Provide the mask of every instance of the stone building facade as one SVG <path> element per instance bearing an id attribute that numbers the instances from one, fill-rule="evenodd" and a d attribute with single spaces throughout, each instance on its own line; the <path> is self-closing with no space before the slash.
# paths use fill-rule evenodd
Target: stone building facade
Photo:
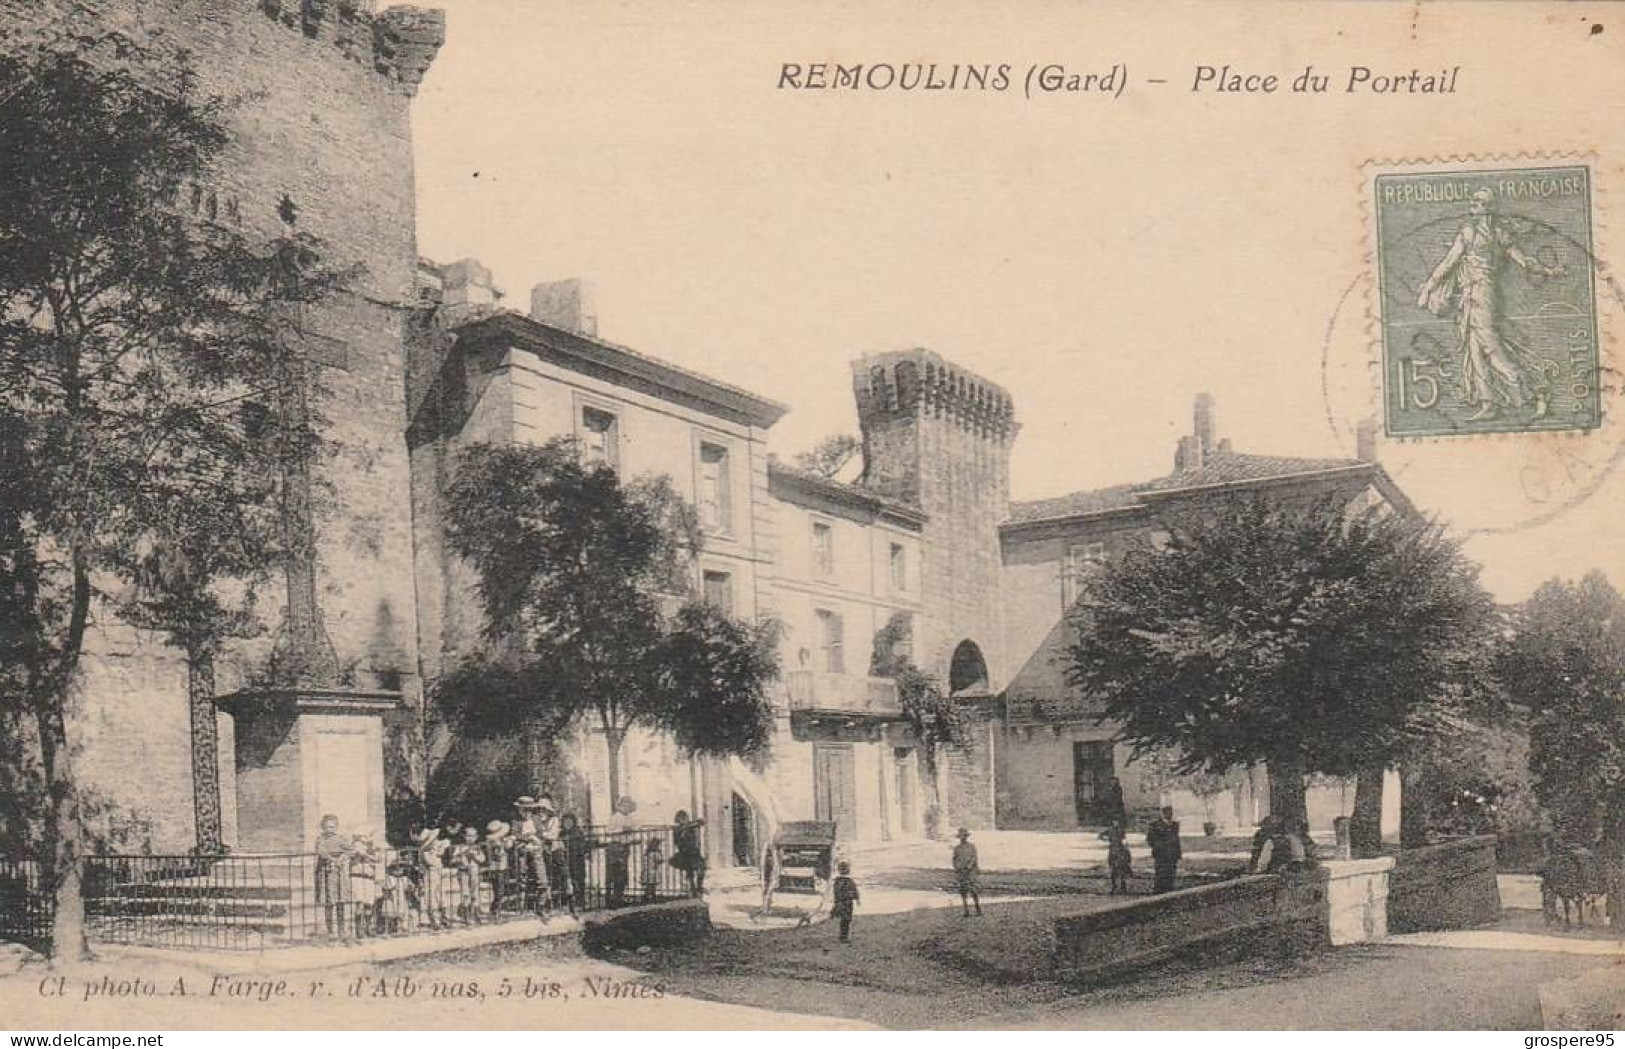
<path id="1" fill-rule="evenodd" d="M 1410 513 L 1411 504 L 1376 461 L 1373 433 L 1362 430 L 1355 459 L 1316 459 L 1240 453 L 1219 436 L 1213 398 L 1203 393 L 1195 399 L 1191 432 L 1179 439 L 1171 473 L 1146 482 L 1076 492 L 1050 499 L 1016 503 L 999 529 L 1004 568 L 1002 599 L 1010 673 L 1003 683 L 1004 715 L 998 742 L 998 824 L 1005 828 L 1063 829 L 1106 823 L 1102 799 L 1111 778 L 1120 780 L 1129 809 L 1148 816 L 1161 804 L 1172 804 L 1188 826 L 1210 821 L 1228 827 L 1250 827 L 1267 809 L 1266 770 L 1238 773 L 1223 796 L 1206 801 L 1159 780 L 1146 762 L 1129 763 L 1129 748 L 1114 741 L 1117 726 L 1099 719 L 1100 707 L 1065 682 L 1064 663 L 1072 638 L 1065 615 L 1086 589 L 1091 572 L 1135 546 L 1163 542 L 1170 522 L 1185 514 L 1200 513 L 1216 499 L 1252 493 L 1286 501 L 1333 497 L 1353 505 L 1380 501 Z M 1334 816 L 1349 813 L 1354 787 L 1340 783 L 1314 787 L 1308 800 L 1311 825 L 1326 830 Z"/>
<path id="2" fill-rule="evenodd" d="M 423 672 L 430 681 L 480 646 L 483 623 L 469 570 L 444 548 L 441 499 L 461 451 L 479 442 L 542 442 L 560 436 L 576 438 L 583 452 L 629 477 L 665 474 L 698 509 L 706 540 L 693 585 L 705 598 L 741 618 L 774 617 L 782 628 L 771 760 L 755 768 L 735 761 L 689 761 L 657 733 L 635 731 L 624 750 L 620 781 L 641 819 L 662 823 L 680 809 L 704 815 L 712 854 L 754 863 L 777 822 L 798 817 L 832 820 L 843 840 L 873 841 L 923 833 L 931 785 L 921 784 L 917 743 L 904 723 L 895 684 L 869 675 L 877 633 L 902 615 L 922 663 L 932 661 L 948 681 L 954 654 L 945 639 L 967 621 L 943 617 L 950 593 L 986 612 L 998 571 L 986 548 L 992 524 L 980 528 L 981 545 L 932 544 L 931 528 L 957 512 L 948 505 L 933 519 L 916 494 L 865 483 L 846 483 L 789 467 L 766 456 L 767 431 L 786 410 L 781 405 L 596 337 L 587 286 L 565 281 L 533 288 L 529 315 L 501 309 L 502 294 L 483 265 L 469 259 L 443 266 L 422 262 L 423 291 L 437 315 L 439 374 L 424 392 L 410 428 L 415 559 Z M 607 817 L 607 748 L 593 724 L 582 724 L 548 756 L 537 753 L 532 781 L 592 822 Z M 945 777 L 944 787 L 980 775 L 980 785 L 962 791 L 991 820 L 990 743 Z M 898 475 L 922 458 L 917 434 L 909 442 L 869 451 L 868 468 Z M 959 383 L 981 382 L 923 350 L 891 361 L 916 362 Z M 905 380 L 905 410 L 946 408 L 952 397 L 941 389 L 922 395 Z M 987 456 L 982 446 L 1007 447 L 1007 429 L 933 454 Z M 988 675 L 979 655 L 966 688 L 986 702 Z M 951 562 L 975 554 L 975 592 L 966 589 Z M 936 419 L 923 419 L 927 439 L 941 445 Z M 868 358 L 854 366 L 865 383 L 876 364 Z M 973 477 L 961 470 L 955 482 L 973 488 Z M 976 504 L 990 523 L 995 512 Z"/>

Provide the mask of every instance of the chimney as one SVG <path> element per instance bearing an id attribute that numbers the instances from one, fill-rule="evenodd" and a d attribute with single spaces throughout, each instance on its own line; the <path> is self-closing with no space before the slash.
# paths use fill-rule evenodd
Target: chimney
<path id="1" fill-rule="evenodd" d="M 1359 423 L 1356 430 L 1356 457 L 1361 461 L 1374 464 L 1378 462 L 1376 424 L 1374 420 L 1368 418 Z"/>
<path id="2" fill-rule="evenodd" d="M 1199 440 L 1193 435 L 1184 435 L 1179 438 L 1176 453 L 1175 472 L 1195 471 L 1202 469 L 1205 460 Z"/>
<path id="3" fill-rule="evenodd" d="M 592 285 L 578 277 L 536 284 L 531 291 L 530 316 L 536 321 L 587 336 L 597 336 L 597 317 Z"/>
<path id="4" fill-rule="evenodd" d="M 1197 451 L 1198 461 L 1197 466 L 1211 458 L 1217 449 L 1215 413 L 1213 397 L 1209 392 L 1197 393 L 1194 404 L 1194 430 L 1195 444 L 1199 446 Z"/>
<path id="5" fill-rule="evenodd" d="M 446 307 L 494 307 L 503 294 L 495 285 L 490 271 L 476 259 L 466 258 L 446 265 L 441 269 L 442 301 Z"/>

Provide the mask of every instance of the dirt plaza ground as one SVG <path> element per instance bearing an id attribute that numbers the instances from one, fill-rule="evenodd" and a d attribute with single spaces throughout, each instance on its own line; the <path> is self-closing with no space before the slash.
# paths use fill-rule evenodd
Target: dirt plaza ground
<path id="1" fill-rule="evenodd" d="M 1192 956 L 1132 978 L 1080 988 L 1051 980 L 1041 939 L 1054 916 L 1107 906 L 1103 844 L 1086 835 L 989 832 L 976 835 L 983 862 L 984 915 L 966 919 L 950 887 L 945 843 L 915 843 L 846 852 L 864 893 L 851 944 L 841 944 L 827 919 L 801 926 L 799 900 L 781 896 L 771 915 L 760 915 L 760 891 L 749 870 L 718 871 L 709 897 L 714 933 L 701 943 L 585 956 L 576 935 L 455 949 L 379 964 L 346 964 L 278 975 L 289 982 L 285 997 L 230 999 L 197 991 L 219 974 L 188 959 L 100 963 L 69 972 L 73 981 L 136 974 L 159 985 L 158 996 L 82 1002 L 41 996 L 38 968 L 0 980 L 0 1014 L 15 1028 L 116 1028 L 305 1027 L 707 1029 L 790 1027 L 1161 1029 L 1526 1029 L 1543 1027 L 1540 987 L 1611 974 L 1625 983 L 1625 947 L 1601 930 L 1552 930 L 1541 922 L 1538 891 L 1530 878 L 1502 877 L 1503 917 L 1493 928 L 1391 937 L 1388 941 L 1289 957 L 1219 958 Z M 1189 883 L 1234 872 L 1245 859 L 1245 839 L 1186 840 Z M 166 997 L 162 989 L 179 976 L 194 990 L 184 1001 Z M 245 955 L 239 975 L 248 976 L 255 959 Z"/>
<path id="2" fill-rule="evenodd" d="M 841 944 L 827 921 L 800 929 L 785 913 L 760 920 L 757 887 L 738 885 L 736 871 L 712 897 L 713 920 L 721 926 L 708 942 L 630 956 L 623 961 L 678 994 L 900 1027 L 1231 1028 L 1503 1028 L 1540 1026 L 1539 984 L 1574 978 L 1604 965 L 1625 966 L 1625 953 L 1591 954 L 1593 948 L 1611 949 L 1593 929 L 1554 936 L 1540 923 L 1538 893 L 1527 879 L 1510 879 L 1503 892 L 1510 906 L 1494 933 L 1512 941 L 1484 948 L 1484 932 L 1437 934 L 1294 957 L 1229 960 L 1193 956 L 1137 977 L 1081 990 L 1049 979 L 1043 936 L 1054 917 L 1107 906 L 1104 845 L 1090 835 L 988 832 L 977 835 L 983 870 L 984 916 L 964 918 L 948 872 L 946 844 L 929 842 L 853 853 L 850 858 L 865 895 L 850 944 Z M 1181 886 L 1237 873 L 1246 862 L 1246 838 L 1186 838 Z M 1149 892 L 1148 864 L 1140 861 L 1134 890 Z"/>

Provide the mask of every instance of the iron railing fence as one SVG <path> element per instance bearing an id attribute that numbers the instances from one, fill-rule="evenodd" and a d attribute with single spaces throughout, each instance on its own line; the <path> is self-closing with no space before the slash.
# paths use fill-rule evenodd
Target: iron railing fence
<path id="1" fill-rule="evenodd" d="M 13 861 L 0 859 L 0 941 L 17 942 L 36 950 L 43 950 L 49 942 L 54 911 L 51 894 L 44 891 L 42 869 L 36 860 Z"/>
<path id="2" fill-rule="evenodd" d="M 699 879 L 674 862 L 677 837 L 673 826 L 621 830 L 596 828 L 552 842 L 503 840 L 455 844 L 439 840 L 426 847 L 356 850 L 329 858 L 311 854 L 97 855 L 84 858 L 82 886 L 88 934 L 92 941 L 176 948 L 254 950 L 306 942 L 413 934 L 522 917 L 609 910 L 697 895 Z M 38 864 L 0 862 L 0 938 L 37 947 L 49 941 L 49 894 L 42 891 Z"/>
<path id="3" fill-rule="evenodd" d="M 96 855 L 84 859 L 83 889 L 88 937 L 94 941 L 167 947 L 233 950 L 254 949 L 309 939 L 319 921 L 314 880 L 315 857 L 301 854 L 253 855 L 180 855 Z"/>

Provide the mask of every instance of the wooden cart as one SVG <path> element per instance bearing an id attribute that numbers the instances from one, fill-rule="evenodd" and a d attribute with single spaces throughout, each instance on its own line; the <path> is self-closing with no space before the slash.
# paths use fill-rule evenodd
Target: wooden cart
<path id="1" fill-rule="evenodd" d="M 793 821 L 782 824 L 773 842 L 775 868 L 774 891 L 795 894 L 821 895 L 832 876 L 834 847 L 836 839 L 836 822 Z"/>
<path id="2" fill-rule="evenodd" d="M 771 867 L 764 880 L 763 914 L 771 913 L 773 897 L 779 893 L 817 897 L 817 902 L 802 916 L 802 924 L 809 922 L 825 905 L 833 875 L 837 824 L 832 821 L 791 821 L 781 824 L 763 861 Z"/>

